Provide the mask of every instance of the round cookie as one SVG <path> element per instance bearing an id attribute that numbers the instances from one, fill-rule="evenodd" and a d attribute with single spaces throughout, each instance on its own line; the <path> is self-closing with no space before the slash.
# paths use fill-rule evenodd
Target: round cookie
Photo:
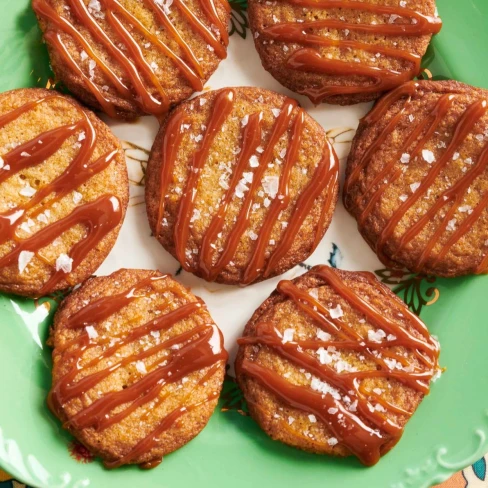
<path id="1" fill-rule="evenodd" d="M 230 14 L 230 8 L 226 0 L 33 0 L 32 4 L 39 21 L 49 51 L 52 67 L 57 79 L 63 82 L 70 91 L 86 104 L 95 109 L 104 111 L 113 118 L 133 118 L 146 113 L 161 117 L 168 111 L 169 107 L 187 98 L 193 93 L 201 90 L 222 59 L 226 57 L 226 49 L 228 42 L 227 24 Z"/>
<path id="2" fill-rule="evenodd" d="M 488 120 L 487 105 L 488 91 L 452 81 L 420 81 L 406 84 L 382 98 L 373 110 L 361 121 L 349 155 L 344 192 L 344 203 L 349 212 L 357 219 L 360 232 L 387 267 L 400 268 L 405 267 L 414 272 L 445 277 L 451 277 L 473 273 L 484 273 L 488 268 Z"/>
<path id="3" fill-rule="evenodd" d="M 52 91 L 40 89 L 21 89 L 0 94 L 0 291 L 35 297 L 41 296 L 73 286 L 85 280 L 98 268 L 113 247 L 122 223 L 128 203 L 128 179 L 124 154 L 118 141 L 103 122 L 71 98 Z"/>
<path id="4" fill-rule="evenodd" d="M 308 257 L 315 249 L 330 223 L 338 192 L 338 159 L 322 127 L 300 108 L 295 100 L 267 90 L 240 87 L 224 89 L 207 93 L 184 103 L 174 110 L 160 130 L 153 147 L 146 174 L 146 204 L 151 229 L 164 248 L 179 260 L 184 269 L 210 281 L 246 285 L 283 273 Z"/>
<path id="5" fill-rule="evenodd" d="M 276 290 L 256 311 L 246 326 L 236 360 L 236 375 L 252 416 L 266 433 L 274 439 L 310 452 L 339 456 L 356 455 L 364 465 L 373 465 L 400 440 L 405 425 L 429 389 L 429 382 L 440 374 L 438 363 L 439 345 L 421 321 L 409 311 L 405 304 L 370 273 L 341 271 L 325 266 L 316 266 L 307 273 L 291 281 L 281 281 Z"/>
<path id="6" fill-rule="evenodd" d="M 170 277 L 155 271 L 122 269 L 108 276 L 91 278 L 63 301 L 55 316 L 50 342 L 53 347 L 53 386 L 48 398 L 50 408 L 68 430 L 94 454 L 101 457 L 107 467 L 112 468 L 127 464 L 138 464 L 145 468 L 156 467 L 165 455 L 181 447 L 195 437 L 206 425 L 217 403 L 224 377 L 227 354 L 223 347 L 223 338 L 202 301 Z"/>
<path id="7" fill-rule="evenodd" d="M 436 13 L 435 0 L 367 0 L 360 2 L 337 0 L 249 0 L 248 9 L 250 26 L 254 36 L 255 44 L 264 68 L 282 84 L 293 91 L 307 96 L 316 104 L 322 102 L 345 105 L 374 100 L 383 93 L 419 75 L 421 58 L 425 54 L 432 35 L 440 30 L 442 24 Z"/>

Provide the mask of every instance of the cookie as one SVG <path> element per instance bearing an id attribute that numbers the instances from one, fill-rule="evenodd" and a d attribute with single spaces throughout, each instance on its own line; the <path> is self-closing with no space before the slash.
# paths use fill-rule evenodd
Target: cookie
<path id="1" fill-rule="evenodd" d="M 345 105 L 374 100 L 382 94 L 419 75 L 421 58 L 425 54 L 432 35 L 440 31 L 442 23 L 436 12 L 435 0 L 367 0 L 362 2 L 338 0 L 249 0 L 249 20 L 255 44 L 264 68 L 284 86 L 296 92 L 307 96 L 316 104 L 322 102 Z"/>
<path id="2" fill-rule="evenodd" d="M 174 110 L 159 132 L 151 153 L 146 174 L 146 200 L 149 222 L 153 233 L 167 251 L 178 259 L 184 269 L 209 281 L 246 285 L 283 273 L 308 257 L 315 249 L 330 223 L 338 192 L 338 160 L 324 130 L 291 99 L 267 90 L 240 87 L 225 89 L 207 93 L 184 103 Z"/>
<path id="3" fill-rule="evenodd" d="M 488 265 L 488 120 L 487 106 L 488 91 L 453 81 L 418 81 L 403 85 L 380 100 L 375 108 L 361 121 L 349 155 L 344 193 L 344 205 L 357 220 L 360 232 L 382 261 L 390 268 L 406 268 L 417 273 L 447 277 L 486 272 Z"/>
<path id="4" fill-rule="evenodd" d="M 38 297 L 73 286 L 85 280 L 98 268 L 113 247 L 123 221 L 128 203 L 128 179 L 124 154 L 118 141 L 103 122 L 71 98 L 52 91 L 40 89 L 21 89 L 0 94 L 0 292 Z"/>
<path id="5" fill-rule="evenodd" d="M 107 467 L 114 468 L 127 464 L 138 464 L 145 468 L 156 467 L 164 456 L 185 445 L 205 427 L 217 403 L 224 376 L 227 354 L 223 347 L 223 338 L 202 301 L 170 277 L 155 271 L 122 269 L 108 276 L 92 278 L 64 300 L 56 313 L 50 341 L 53 346 L 53 386 L 48 398 L 50 408 L 68 430 L 94 454 L 101 457 Z"/>
<path id="6" fill-rule="evenodd" d="M 370 273 L 341 271 L 325 266 L 316 266 L 308 272 L 292 281 L 281 281 L 276 290 L 256 311 L 246 326 L 236 360 L 236 375 L 252 416 L 266 433 L 274 439 L 310 452 L 338 456 L 356 455 L 365 466 L 373 465 L 400 440 L 405 425 L 429 389 L 429 382 L 440 374 L 438 363 L 439 346 L 420 319 L 411 313 L 404 303 Z"/>
<path id="7" fill-rule="evenodd" d="M 151 114 L 161 118 L 171 106 L 187 98 L 193 93 L 200 90 L 225 56 L 228 42 L 227 24 L 230 14 L 230 7 L 226 0 L 82 0 L 32 0 L 32 6 L 37 16 L 49 51 L 52 67 L 57 79 L 63 82 L 68 89 L 87 105 L 97 110 L 101 110 L 113 117 L 130 119 L 143 114 Z"/>

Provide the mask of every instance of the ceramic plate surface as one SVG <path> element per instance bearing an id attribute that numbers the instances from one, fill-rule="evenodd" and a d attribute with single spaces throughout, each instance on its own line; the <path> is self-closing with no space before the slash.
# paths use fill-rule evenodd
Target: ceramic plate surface
<path id="1" fill-rule="evenodd" d="M 446 479 L 454 472 L 479 459 L 488 449 L 488 391 L 485 378 L 488 367 L 488 321 L 485 310 L 488 293 L 488 277 L 482 276 L 451 280 L 431 279 L 385 270 L 357 232 L 355 222 L 339 204 L 328 232 L 312 257 L 280 278 L 292 278 L 304 272 L 307 266 L 322 263 L 346 269 L 374 271 L 380 279 L 392 286 L 416 313 L 420 313 L 432 333 L 438 336 L 442 345 L 441 365 L 448 368 L 413 417 L 397 447 L 372 468 L 364 468 L 356 459 L 334 459 L 308 454 L 270 440 L 245 413 L 245 404 L 231 377 L 227 379 L 220 405 L 205 430 L 185 447 L 167 457 L 158 469 L 144 471 L 132 466 L 108 472 L 74 442 L 48 410 L 44 401 L 50 385 L 51 356 L 45 343 L 51 318 L 60 296 L 35 301 L 0 295 L 0 467 L 27 484 L 41 488 L 118 487 L 172 488 L 189 486 L 242 488 L 251 486 L 282 487 L 292 486 L 358 488 L 423 488 Z M 117 244 L 97 274 L 107 274 L 122 267 L 148 268 L 178 274 L 178 278 L 206 301 L 214 318 L 224 332 L 226 344 L 233 360 L 236 339 L 254 310 L 275 287 L 279 277 L 244 289 L 208 283 L 179 270 L 179 265 L 150 235 L 143 202 L 145 161 L 157 130 L 156 120 L 146 116 L 135 123 L 128 124 L 105 119 L 124 144 L 131 182 L 130 207 Z M 444 29 L 435 39 L 423 62 L 435 78 L 452 78 L 488 88 L 488 69 L 486 62 L 488 4 L 487 0 L 438 0 L 439 11 L 444 23 Z M 0 91 L 29 86 L 46 86 L 51 75 L 47 55 L 28 0 L 0 0 Z M 234 0 L 229 54 L 205 89 L 246 85 L 264 87 L 293 96 L 265 72 L 254 49 L 241 0 Z M 370 108 L 369 104 L 343 108 L 324 105 L 315 107 L 303 97 L 298 97 L 303 105 L 328 131 L 343 166 L 358 120 Z"/>

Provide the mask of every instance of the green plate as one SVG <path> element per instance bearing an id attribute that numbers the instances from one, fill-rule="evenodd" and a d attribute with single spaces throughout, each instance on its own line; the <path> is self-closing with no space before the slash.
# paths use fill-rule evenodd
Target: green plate
<path id="1" fill-rule="evenodd" d="M 488 322 L 484 301 L 488 295 L 488 276 L 449 280 L 437 280 L 399 274 L 383 270 L 365 244 L 359 239 L 352 219 L 339 206 L 330 230 L 320 247 L 306 264 L 323 262 L 348 268 L 376 270 L 378 276 L 396 288 L 401 297 L 423 318 L 442 345 L 441 364 L 447 368 L 408 425 L 403 438 L 397 447 L 372 468 L 365 468 L 354 459 L 330 459 L 298 451 L 270 440 L 244 412 L 245 406 L 234 382 L 228 377 L 220 406 L 201 435 L 177 452 L 168 456 L 159 468 L 147 472 L 132 466 L 108 472 L 66 434 L 44 404 L 50 384 L 51 353 L 45 345 L 50 320 L 60 297 L 35 301 L 0 295 L 0 466 L 18 479 L 34 487 L 47 488 L 118 487 L 172 488 L 189 486 L 247 488 L 251 486 L 282 487 L 292 486 L 358 488 L 423 488 L 442 481 L 458 470 L 479 459 L 488 449 L 488 390 L 484 379 L 488 368 Z M 435 78 L 449 77 L 488 88 L 488 66 L 484 64 L 488 42 L 488 2 L 484 0 L 439 0 L 439 10 L 444 22 L 444 29 L 435 39 L 424 61 Z M 45 49 L 27 0 L 2 0 L 0 22 L 0 90 L 32 86 L 46 86 L 51 75 Z M 276 284 L 274 280 L 242 290 L 209 285 L 183 273 L 180 278 L 206 300 L 213 315 L 224 331 L 228 348 L 235 353 L 235 339 L 254 309 Z M 260 85 L 287 93 L 262 70 L 248 34 L 242 2 L 234 2 L 230 55 L 210 82 L 212 87 L 242 84 Z M 158 268 L 175 273 L 177 266 L 150 238 L 141 207 L 135 203 L 124 225 L 122 236 L 100 273 L 106 273 L 123 266 Z M 134 185 L 133 198 L 143 194 L 134 164 L 142 164 L 156 127 L 151 118 L 134 125 L 110 122 L 115 133 L 132 144 L 127 150 L 129 168 Z M 340 136 L 351 132 L 368 106 L 348 108 L 313 107 L 303 104 L 334 136 L 340 156 L 346 155 L 348 139 Z M 304 271 L 299 267 L 286 277 Z"/>

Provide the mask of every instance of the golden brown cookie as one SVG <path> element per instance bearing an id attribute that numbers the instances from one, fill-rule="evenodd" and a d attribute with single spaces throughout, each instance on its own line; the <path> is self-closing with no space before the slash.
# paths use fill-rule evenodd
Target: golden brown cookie
<path id="1" fill-rule="evenodd" d="M 336 203 L 338 191 L 338 161 L 322 127 L 300 108 L 294 100 L 270 91 L 254 88 L 229 88 L 204 94 L 179 106 L 162 127 L 153 147 L 146 174 L 146 203 L 150 225 L 154 235 L 169 252 L 179 260 L 184 269 L 207 280 L 230 284 L 249 284 L 283 273 L 308 257 L 316 247 L 329 225 Z"/>
<path id="2" fill-rule="evenodd" d="M 362 2 L 346 0 L 249 0 L 248 12 L 255 43 L 263 65 L 278 81 L 291 90 L 307 96 L 315 103 L 323 102 L 344 105 L 374 100 L 383 93 L 417 76 L 420 71 L 420 61 L 426 51 L 432 35 L 441 29 L 441 20 L 437 17 L 435 0 L 367 0 Z"/>
<path id="3" fill-rule="evenodd" d="M 217 403 L 224 376 L 227 354 L 223 347 L 223 338 L 202 301 L 170 277 L 155 271 L 122 269 L 106 277 L 91 278 L 63 301 L 55 316 L 51 339 L 53 347 L 53 385 L 48 401 L 50 408 L 68 430 L 94 454 L 101 457 L 107 467 L 112 468 L 127 464 L 138 464 L 145 468 L 157 466 L 164 456 L 181 447 L 195 437 L 206 425 Z"/>
<path id="4" fill-rule="evenodd" d="M 486 272 L 488 265 L 488 118 L 487 108 L 488 91 L 452 81 L 433 82 L 421 81 L 403 85 L 380 100 L 375 108 L 361 121 L 349 156 L 344 194 L 344 205 L 357 220 L 360 232 L 387 267 L 405 267 L 412 271 L 447 277 Z"/>
<path id="5" fill-rule="evenodd" d="M 166 113 L 171 106 L 187 98 L 196 91 L 200 91 L 221 60 L 226 57 L 226 49 L 228 42 L 227 24 L 231 10 L 226 0 L 32 0 L 32 5 L 40 23 L 49 52 L 54 73 L 81 101 L 97 110 L 102 110 L 112 117 L 133 118 L 139 115 L 150 114 L 160 117 Z"/>
<path id="6" fill-rule="evenodd" d="M 281 281 L 276 290 L 256 311 L 246 326 L 236 360 L 236 375 L 252 416 L 266 433 L 274 439 L 310 452 L 340 456 L 356 455 L 364 465 L 373 465 L 400 440 L 405 425 L 429 389 L 429 381 L 440 374 L 438 363 L 439 346 L 420 319 L 411 313 L 404 303 L 370 273 L 341 271 L 325 266 L 316 266 L 308 272 L 292 281 Z"/>
<path id="7" fill-rule="evenodd" d="M 113 247 L 123 221 L 128 202 L 128 180 L 124 154 L 118 141 L 103 122 L 71 98 L 52 91 L 37 89 L 21 89 L 0 94 L 0 291 L 37 297 L 70 287 L 85 280 L 98 268 Z"/>

